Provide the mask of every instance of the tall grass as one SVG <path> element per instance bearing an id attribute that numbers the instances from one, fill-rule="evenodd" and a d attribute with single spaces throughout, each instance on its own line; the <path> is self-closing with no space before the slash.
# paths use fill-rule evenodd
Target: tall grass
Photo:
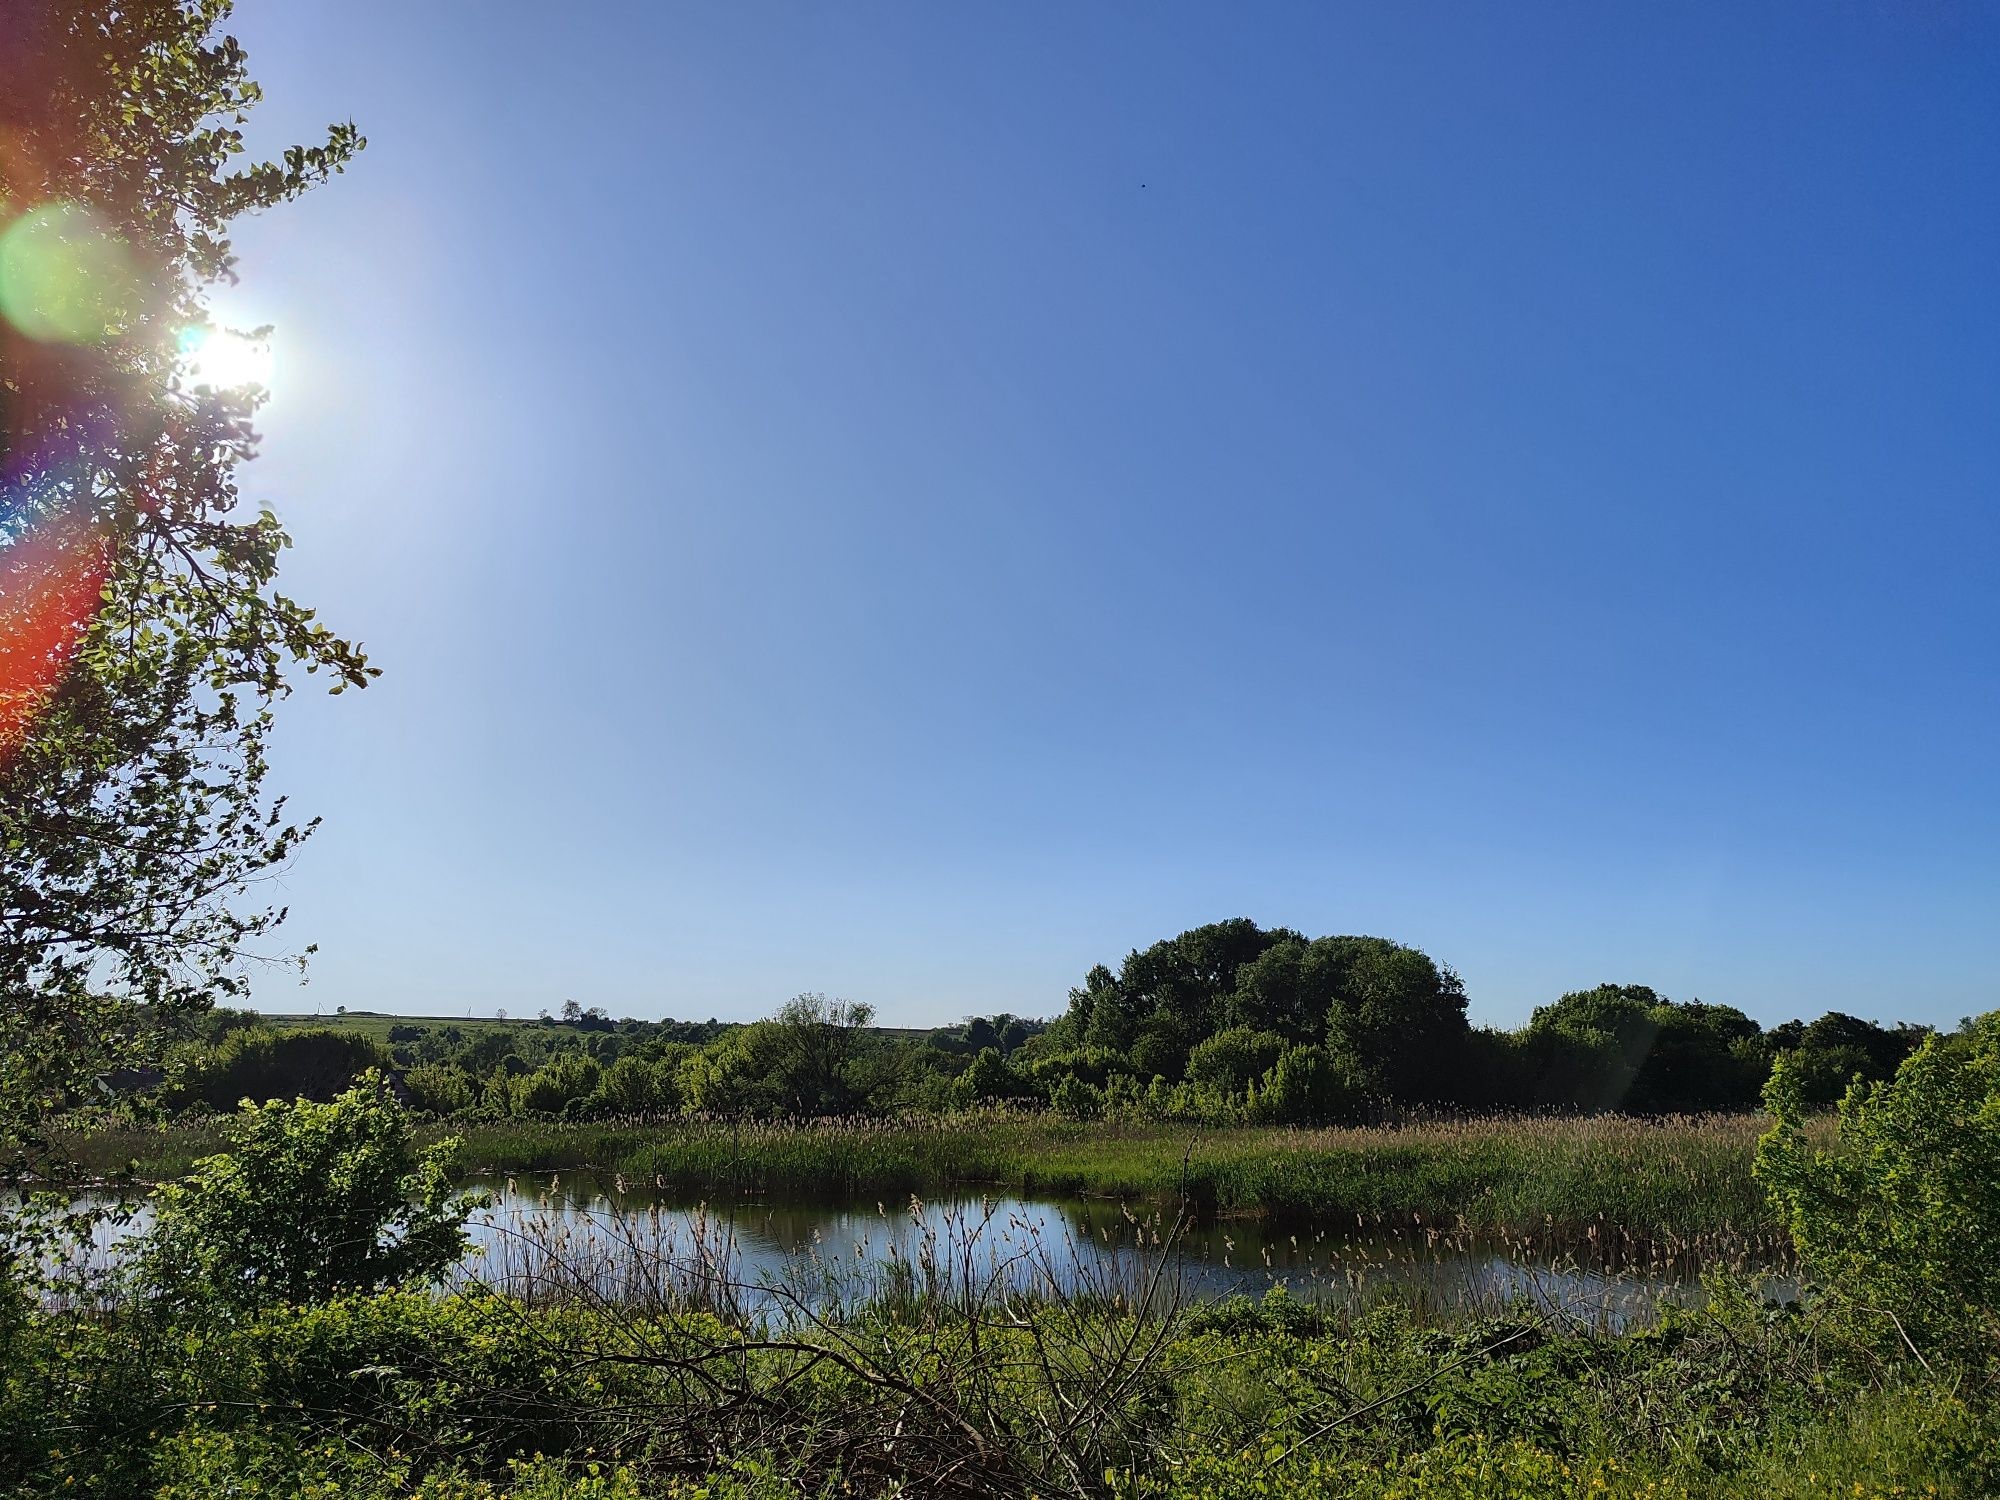
<path id="1" fill-rule="evenodd" d="M 1541 1118 L 1499 1117 L 1329 1129 L 1203 1128 L 1131 1120 L 1073 1121 L 1054 1116 L 987 1111 L 943 1117 L 767 1124 L 696 1120 L 596 1123 L 514 1121 L 429 1126 L 425 1133 L 461 1137 L 463 1170 L 502 1173 L 593 1169 L 661 1189 L 719 1199 L 762 1196 L 817 1201 L 869 1201 L 966 1189 L 996 1189 L 1024 1195 L 1188 1199 L 1205 1213 L 1322 1222 L 1354 1215 L 1357 1226 L 1401 1222 L 1516 1234 L 1619 1235 L 1656 1240 L 1722 1233 L 1769 1234 L 1778 1228 L 1750 1167 L 1763 1116 Z M 95 1134 L 72 1143 L 85 1166 L 106 1176 L 131 1159 L 142 1178 L 171 1178 L 220 1142 L 212 1128 Z"/>
<path id="2" fill-rule="evenodd" d="M 789 1125 L 680 1121 L 648 1128 L 589 1126 L 481 1126 L 464 1132 L 466 1167 L 503 1172 L 594 1167 L 660 1188 L 703 1195 L 861 1201 L 962 1188 L 995 1188 L 1028 1195 L 1188 1199 L 1210 1214 L 1262 1214 L 1279 1220 L 1402 1219 L 1507 1232 L 1614 1233 L 1659 1238 L 1723 1231 L 1766 1232 L 1777 1227 L 1750 1168 L 1762 1116 L 1706 1116 L 1649 1121 L 1611 1116 L 1578 1119 L 1498 1118 L 1431 1122 L 1397 1127 L 1192 1129 L 1147 1122 L 1086 1122 L 994 1112 L 919 1121 L 847 1121 Z"/>

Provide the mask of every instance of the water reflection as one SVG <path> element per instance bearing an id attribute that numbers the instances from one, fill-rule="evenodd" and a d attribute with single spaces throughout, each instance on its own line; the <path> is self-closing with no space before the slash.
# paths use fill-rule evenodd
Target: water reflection
<path id="1" fill-rule="evenodd" d="M 1646 1321 L 1663 1301 L 1698 1302 L 1701 1271 L 1716 1266 L 1759 1274 L 1774 1295 L 1793 1291 L 1770 1246 L 1732 1240 L 1660 1248 L 1593 1234 L 1566 1245 L 1456 1232 L 1432 1226 L 1274 1227 L 1256 1219 L 1177 1222 L 1173 1208 L 1006 1196 L 850 1206 L 756 1201 L 706 1205 L 583 1174 L 540 1179 L 487 1179 L 474 1182 L 496 1200 L 471 1225 L 475 1250 L 462 1275 L 532 1299 L 586 1298 L 667 1306 L 707 1305 L 732 1315 L 792 1317 L 875 1301 L 1057 1294 L 1130 1306 L 1262 1294 L 1279 1286 L 1295 1297 L 1357 1311 L 1386 1300 L 1400 1301 L 1428 1320 L 1496 1313 L 1524 1301 L 1569 1320 L 1613 1331 Z"/>

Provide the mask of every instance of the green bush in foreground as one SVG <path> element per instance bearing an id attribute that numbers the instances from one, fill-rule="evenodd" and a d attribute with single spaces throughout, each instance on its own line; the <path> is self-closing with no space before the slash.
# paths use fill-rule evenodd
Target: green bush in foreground
<path id="1" fill-rule="evenodd" d="M 142 1272 L 153 1289 L 231 1307 L 320 1299 L 344 1291 L 435 1279 L 462 1257 L 465 1249 L 464 1222 L 478 1199 L 454 1193 L 450 1171 L 454 1141 L 417 1149 L 408 1117 L 389 1096 L 378 1075 L 369 1074 L 358 1085 L 325 1104 L 302 1100 L 246 1106 L 227 1128 L 229 1151 L 200 1160 L 186 1180 L 158 1189 L 158 1219 L 141 1254 Z"/>
<path id="2" fill-rule="evenodd" d="M 44 1316 L 28 1344 L 9 1347 L 0 1392 L 0 1494 L 267 1500 L 633 1500 L 879 1494 L 917 1495 L 1426 1500 L 1481 1497 L 1986 1496 L 1999 1479 L 2000 1426 L 1970 1370 L 1939 1378 L 1866 1349 L 1829 1345 L 1809 1314 L 1722 1294 L 1710 1309 L 1624 1339 L 1571 1333 L 1530 1319 L 1483 1322 L 1452 1331 L 1420 1330 L 1387 1309 L 1343 1333 L 1279 1295 L 1171 1324 L 1061 1306 L 876 1314 L 782 1330 L 733 1328 L 705 1315 L 628 1317 L 615 1309 L 533 1308 L 495 1296 L 383 1293 L 267 1310 L 245 1321 L 148 1341 L 122 1312 L 107 1322 Z"/>
<path id="3" fill-rule="evenodd" d="M 1821 1150 L 1803 1132 L 1805 1092 L 1796 1068 L 1781 1058 L 1766 1091 L 1777 1124 L 1760 1145 L 1755 1169 L 1777 1203 L 1808 1272 L 1833 1300 L 1863 1315 L 1887 1319 L 1919 1355 L 1995 1348 L 2000 1328 L 2000 1020 L 1990 1019 L 1967 1037 L 1926 1041 L 1886 1083 L 1855 1082 L 1839 1106 L 1837 1137 Z"/>

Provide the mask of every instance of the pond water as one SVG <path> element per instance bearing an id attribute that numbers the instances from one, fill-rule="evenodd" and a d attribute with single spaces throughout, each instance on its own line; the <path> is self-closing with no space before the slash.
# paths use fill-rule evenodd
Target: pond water
<path id="1" fill-rule="evenodd" d="M 1645 1323 L 1663 1303 L 1698 1304 L 1702 1273 L 1717 1268 L 1757 1275 L 1771 1296 L 1794 1296 L 1797 1286 L 1778 1249 L 1767 1241 L 1727 1237 L 1665 1246 L 1632 1241 L 1609 1230 L 1556 1241 L 1477 1234 L 1413 1222 L 1343 1221 L 1283 1227 L 1250 1217 L 1180 1221 L 1173 1206 L 1008 1195 L 846 1205 L 753 1199 L 708 1204 L 585 1172 L 545 1176 L 473 1178 L 466 1185 L 492 1199 L 470 1219 L 471 1253 L 452 1276 L 457 1285 L 487 1284 L 534 1302 L 581 1300 L 659 1307 L 705 1306 L 736 1316 L 786 1321 L 882 1300 L 1062 1295 L 1130 1306 L 1209 1301 L 1283 1288 L 1297 1298 L 1357 1312 L 1384 1301 L 1399 1301 L 1424 1320 L 1456 1320 L 1530 1304 L 1563 1320 L 1614 1332 Z M 124 1241 L 151 1220 L 144 1208 L 128 1223 L 102 1225 L 82 1260 L 100 1270 L 117 1262 Z"/>
<path id="2" fill-rule="evenodd" d="M 1357 1310 L 1387 1300 L 1401 1301 L 1425 1318 L 1457 1318 L 1529 1303 L 1570 1320 L 1616 1331 L 1647 1320 L 1662 1302 L 1698 1303 L 1702 1272 L 1719 1267 L 1756 1274 L 1773 1296 L 1794 1294 L 1787 1268 L 1770 1244 L 1730 1239 L 1671 1246 L 1640 1244 L 1606 1232 L 1555 1243 L 1355 1219 L 1302 1227 L 1231 1218 L 1179 1221 L 1174 1206 L 1009 1195 L 847 1205 L 756 1200 L 705 1204 L 587 1174 L 474 1180 L 495 1201 L 472 1221 L 474 1254 L 462 1274 L 532 1298 L 582 1295 L 630 1302 L 708 1302 L 741 1313 L 790 1313 L 926 1292 L 951 1296 L 1055 1293 L 1121 1302 L 1206 1301 L 1282 1287 L 1295 1297 Z"/>

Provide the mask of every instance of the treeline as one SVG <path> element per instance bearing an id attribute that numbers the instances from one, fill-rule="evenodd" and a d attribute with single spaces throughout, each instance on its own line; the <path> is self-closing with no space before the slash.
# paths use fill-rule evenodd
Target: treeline
<path id="1" fill-rule="evenodd" d="M 410 1106 L 445 1117 L 590 1119 L 690 1114 L 771 1118 L 939 1111 L 1003 1101 L 1087 1118 L 1109 1112 L 1208 1123 L 1323 1123 L 1390 1118 L 1409 1111 L 1678 1113 L 1754 1109 L 1777 1056 L 1789 1054 L 1806 1101 L 1830 1105 L 1855 1078 L 1886 1080 L 1928 1032 L 1906 1024 L 1888 1028 L 1837 1012 L 1768 1029 L 1734 1006 L 1671 1000 L 1642 985 L 1605 984 L 1560 996 L 1514 1032 L 1470 1026 L 1461 981 L 1420 950 L 1377 937 L 1321 937 L 1235 920 L 1196 928 L 1091 971 L 1053 1022 L 1000 1014 L 925 1033 L 875 1030 L 868 1006 L 803 994 L 760 1023 L 612 1020 L 596 1009 L 503 1026 L 392 1024 L 380 1040 L 353 1025 L 275 1031 L 245 1011 L 214 1012 L 171 1053 L 158 1096 L 172 1109 L 229 1110 L 242 1098 L 330 1098 L 371 1067 L 386 1072 Z"/>
<path id="2" fill-rule="evenodd" d="M 1929 1032 L 1906 1024 L 1890 1029 L 1837 1012 L 1767 1030 L 1735 1006 L 1669 1000 L 1647 986 L 1605 983 L 1540 1006 L 1517 1032 L 1470 1026 L 1459 977 L 1418 949 L 1373 936 L 1317 937 L 1239 920 L 1199 927 L 1128 955 L 1117 972 L 1096 966 L 1028 1058 L 987 1060 L 990 1079 L 1080 1110 L 1138 1101 L 1164 1113 L 1300 1122 L 1368 1118 L 1407 1109 L 1676 1112 L 1754 1108 L 1777 1055 L 1796 1051 L 1808 1100 L 1830 1105 L 1855 1077 L 1884 1080 Z"/>

